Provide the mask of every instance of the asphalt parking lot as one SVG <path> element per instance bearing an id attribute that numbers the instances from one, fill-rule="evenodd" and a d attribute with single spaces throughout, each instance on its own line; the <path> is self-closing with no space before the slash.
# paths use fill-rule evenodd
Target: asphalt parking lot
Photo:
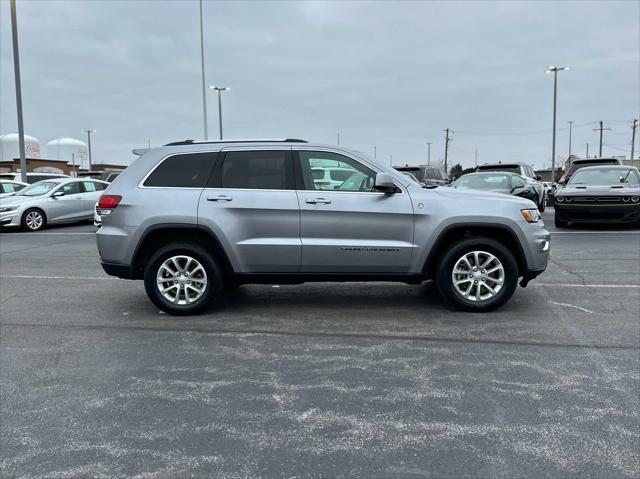
<path id="1" fill-rule="evenodd" d="M 568 477 L 627 478 L 640 476 L 640 231 L 627 229 L 553 229 L 552 209 L 544 217 L 552 235 L 552 259 L 547 272 L 524 289 L 520 287 L 510 303 L 492 314 L 455 313 L 441 303 L 432 284 L 413 286 L 379 283 L 313 284 L 289 286 L 245 286 L 216 311 L 200 317 L 178 318 L 159 313 L 147 299 L 141 283 L 107 278 L 98 262 L 92 225 L 50 229 L 40 233 L 0 232 L 0 348 L 1 432 L 0 475 L 4 477 L 391 477 Z"/>

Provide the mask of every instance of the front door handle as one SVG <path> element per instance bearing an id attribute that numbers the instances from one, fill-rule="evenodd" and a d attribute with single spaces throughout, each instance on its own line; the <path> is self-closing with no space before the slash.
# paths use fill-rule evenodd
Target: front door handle
<path id="1" fill-rule="evenodd" d="M 312 198 L 314 199 L 309 198 L 304 201 L 309 204 L 330 204 L 331 202 L 332 201 L 324 198 Z"/>
<path id="2" fill-rule="evenodd" d="M 208 197 L 207 196 L 207 201 L 232 201 L 232 197 L 224 195 L 216 195 L 218 196 Z"/>

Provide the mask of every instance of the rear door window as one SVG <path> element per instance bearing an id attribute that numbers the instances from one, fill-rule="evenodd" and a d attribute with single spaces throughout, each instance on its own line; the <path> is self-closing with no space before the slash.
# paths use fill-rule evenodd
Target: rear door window
<path id="1" fill-rule="evenodd" d="M 203 188 L 207 182 L 216 157 L 215 153 L 208 152 L 204 153 L 194 153 L 178 154 L 170 156 L 163 160 L 158 166 L 147 178 L 144 183 L 145 187 L 189 188 Z"/>
<path id="2" fill-rule="evenodd" d="M 289 151 L 273 150 L 257 151 L 230 151 L 225 153 L 218 175 L 212 186 L 233 189 L 257 189 L 294 190 L 293 168 Z"/>

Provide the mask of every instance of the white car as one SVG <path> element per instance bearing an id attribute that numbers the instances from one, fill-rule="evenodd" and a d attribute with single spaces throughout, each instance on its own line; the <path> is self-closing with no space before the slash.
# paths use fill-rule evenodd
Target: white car
<path id="1" fill-rule="evenodd" d="M 0 197 L 5 197 L 13 195 L 28 186 L 30 184 L 14 180 L 8 180 L 0 179 Z"/>
<path id="2" fill-rule="evenodd" d="M 102 224 L 101 216 L 97 201 L 94 207 L 94 215 L 93 219 L 94 225 L 95 227 L 99 228 L 103 225 Z"/>
<path id="3" fill-rule="evenodd" d="M 54 179 L 66 178 L 70 178 L 70 176 L 62 174 L 48 173 L 31 172 L 27 172 L 27 184 L 33 184 L 40 181 Z M 0 173 L 0 180 L 21 181 L 21 172 L 12 172 L 10 173 Z"/>
<path id="4" fill-rule="evenodd" d="M 94 213 L 94 205 L 109 184 L 99 180 L 87 180 L 67 178 L 60 178 L 38 182 L 23 189 L 12 196 L 0 199 L 0 226 L 6 226 L 21 227 L 28 231 L 38 231 L 50 224 L 68 223 L 92 220 Z"/>
<path id="5" fill-rule="evenodd" d="M 352 168 L 344 167 L 311 167 L 311 173 L 313 177 L 313 181 L 316 188 L 322 190 L 332 190 L 336 189 L 341 185 L 355 173 L 358 172 Z"/>

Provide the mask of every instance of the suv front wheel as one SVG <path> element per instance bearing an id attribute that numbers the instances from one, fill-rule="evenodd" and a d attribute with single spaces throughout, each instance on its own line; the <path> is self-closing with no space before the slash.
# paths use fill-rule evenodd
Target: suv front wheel
<path id="1" fill-rule="evenodd" d="M 211 255 L 198 245 L 189 243 L 172 243 L 161 248 L 153 254 L 144 271 L 144 279 L 145 289 L 150 300 L 160 309 L 170 314 L 177 315 L 184 315 L 195 314 L 203 311 L 211 305 L 215 300 L 219 299 L 223 289 L 222 275 L 220 269 Z"/>
<path id="2" fill-rule="evenodd" d="M 493 310 L 507 302 L 515 292 L 518 278 L 517 265 L 513 254 L 501 243 L 486 237 L 478 237 L 460 241 L 454 244 L 445 254 L 439 265 L 436 277 L 436 284 L 439 291 L 446 301 L 459 309 L 470 311 L 481 312 Z"/>

